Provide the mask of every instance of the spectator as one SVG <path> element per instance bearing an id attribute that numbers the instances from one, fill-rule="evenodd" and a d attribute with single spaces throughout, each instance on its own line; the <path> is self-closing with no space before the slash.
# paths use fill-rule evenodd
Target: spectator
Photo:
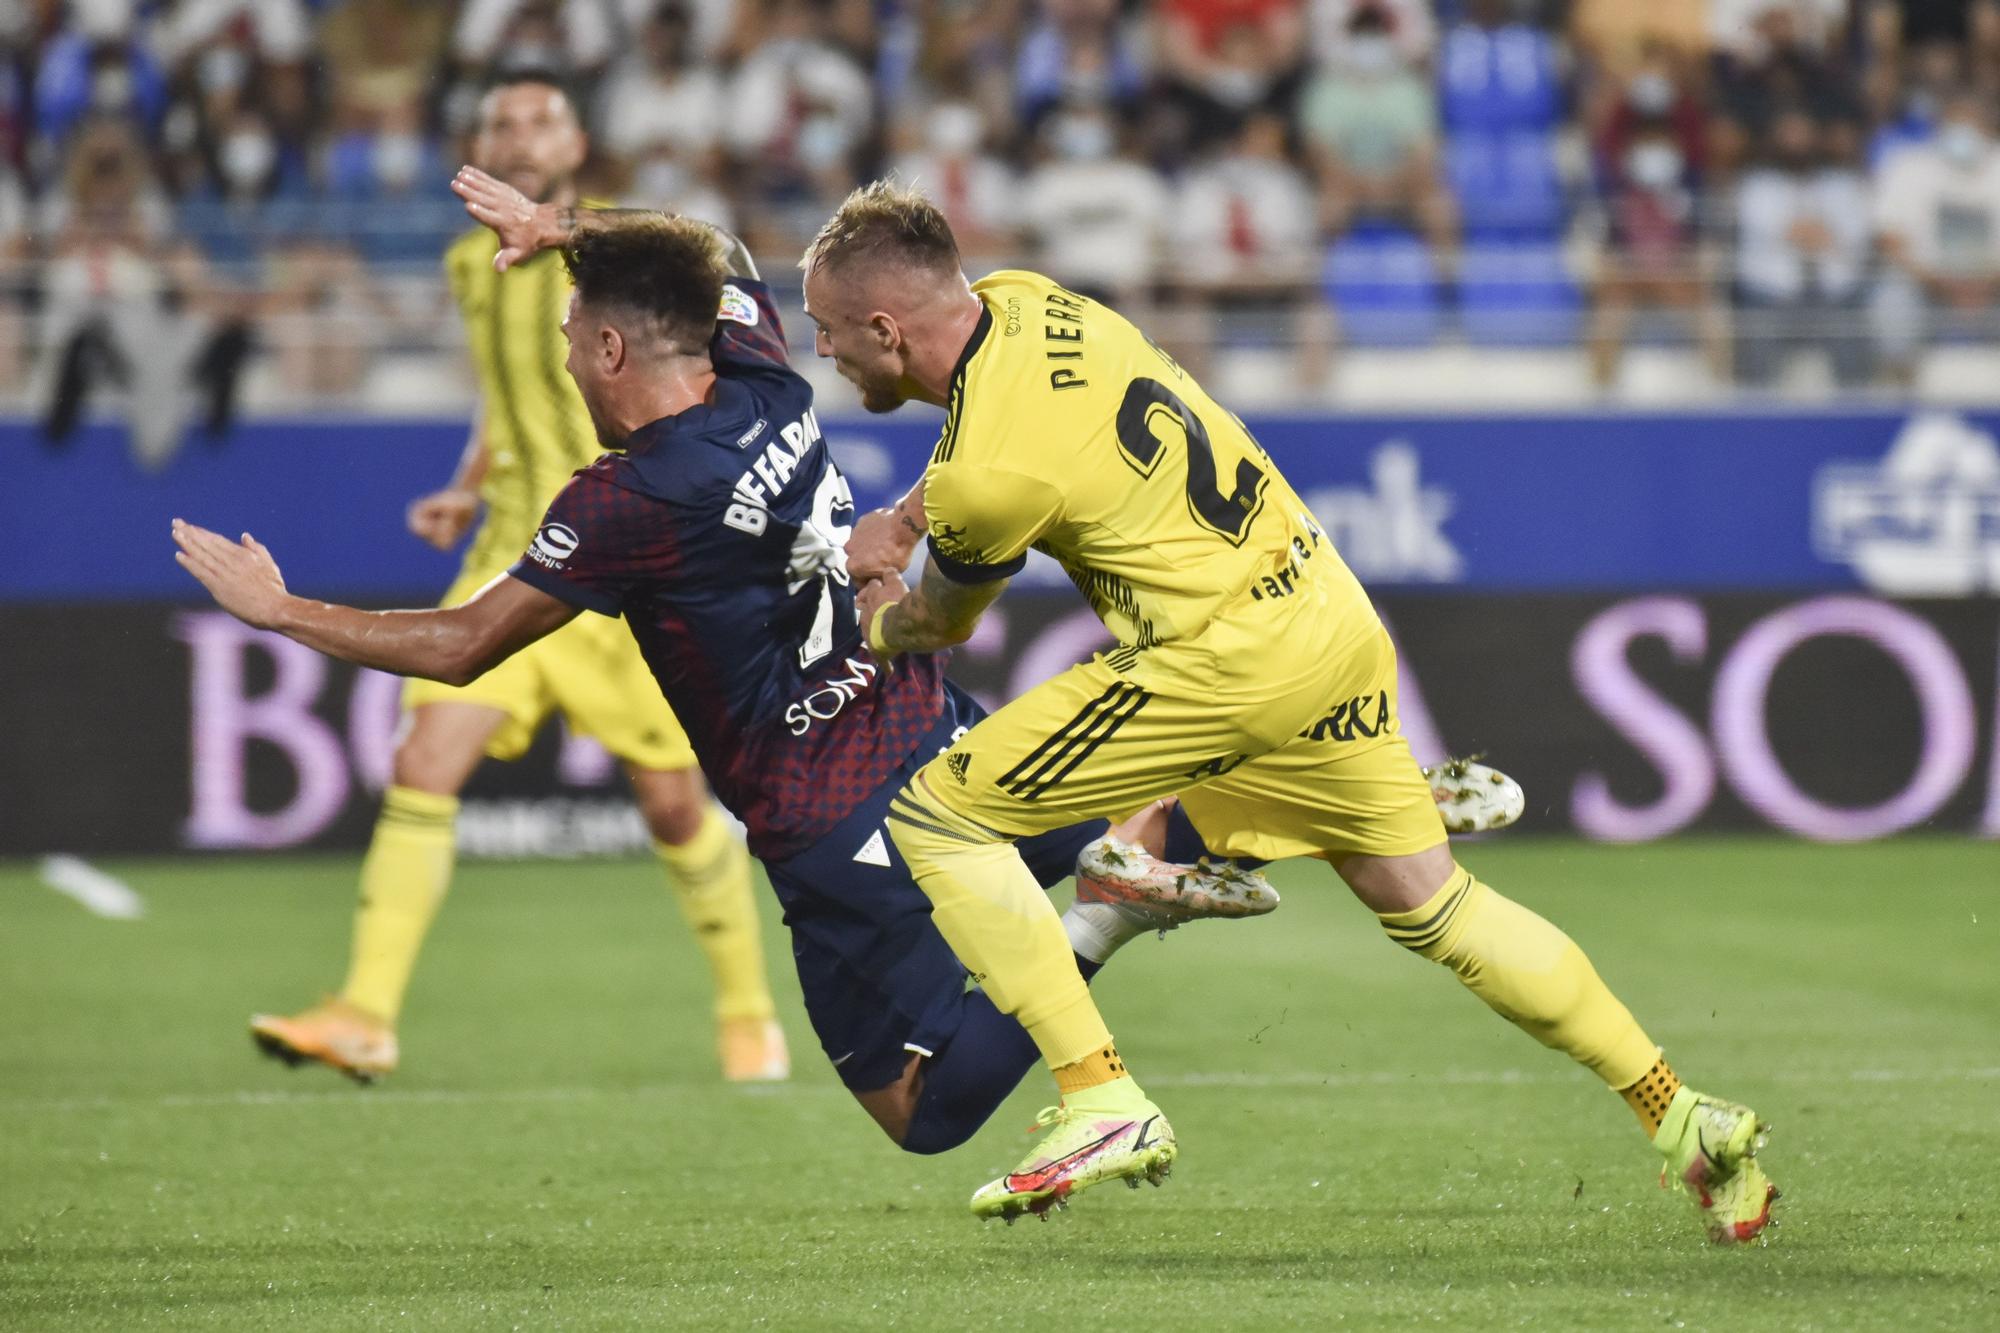
<path id="1" fill-rule="evenodd" d="M 1360 6 L 1353 15 L 1341 66 L 1321 72 L 1306 89 L 1298 117 L 1319 179 L 1322 217 L 1329 231 L 1342 232 L 1357 218 L 1387 218 L 1416 226 L 1437 254 L 1447 255 L 1455 248 L 1457 223 L 1454 202 L 1441 181 L 1434 98 L 1429 83 L 1401 61 L 1381 9 Z"/>
<path id="2" fill-rule="evenodd" d="M 443 68 L 450 29 L 449 6 L 435 0 L 344 0 L 325 17 L 318 35 L 330 92 L 350 123 L 370 123 L 385 114 L 426 100 Z"/>
<path id="3" fill-rule="evenodd" d="M 467 69 L 502 67 L 509 69 L 533 68 L 568 72 L 599 69 L 611 60 L 618 43 L 616 7 L 601 0 L 465 0 L 451 39 L 453 55 Z"/>
<path id="4" fill-rule="evenodd" d="M 1056 279 L 1082 293 L 1123 306 L 1130 315 L 1147 294 L 1155 277 L 1168 201 L 1167 183 L 1157 171 L 1121 149 L 1116 124 L 1103 106 L 1078 103 L 1045 119 L 1042 137 L 1047 146 L 1047 158 L 1029 174 L 1022 187 L 1023 220 L 1029 232 L 1038 265 Z"/>
<path id="5" fill-rule="evenodd" d="M 1737 195 L 1735 286 L 1737 317 L 1735 334 L 1736 370 L 1741 381 L 1760 386 L 1771 383 L 1793 350 L 1817 347 L 1828 353 L 1837 384 L 1848 389 L 1867 383 L 1873 357 L 1860 313 L 1871 245 L 1866 184 L 1854 166 L 1825 152 L 1818 123 L 1801 107 L 1780 111 L 1773 119 L 1762 162 L 1744 174 Z"/>
<path id="6" fill-rule="evenodd" d="M 1316 204 L 1310 181 L 1288 158 L 1285 121 L 1271 112 L 1250 115 L 1230 146 L 1188 173 L 1178 190 L 1173 211 L 1177 277 L 1208 297 L 1264 303 L 1309 279 L 1316 253 Z"/>
<path id="7" fill-rule="evenodd" d="M 1301 378 L 1308 382 L 1318 378 L 1329 331 L 1311 279 L 1317 253 L 1316 199 L 1311 183 L 1287 153 L 1287 124 L 1274 113 L 1262 112 L 1249 116 L 1230 147 L 1188 173 L 1176 193 L 1173 210 L 1174 281 L 1208 319 L 1207 336 L 1182 340 L 1190 370 L 1199 375 L 1205 370 L 1205 350 L 1220 340 L 1220 325 L 1245 315 L 1259 323 L 1286 326 L 1303 359 Z"/>
<path id="8" fill-rule="evenodd" d="M 1135 105 L 1145 90 L 1145 69 L 1132 32 L 1119 21 L 1117 0 L 1040 0 L 1037 17 L 1021 39 L 1014 74 L 1015 104 L 1021 130 L 1032 135 L 1044 114 L 1064 101 L 1108 103 L 1124 110 Z"/>
<path id="9" fill-rule="evenodd" d="M 1680 156 L 1681 174 L 1697 192 L 1703 184 L 1709 126 L 1703 106 L 1681 76 L 1670 49 L 1654 43 L 1643 52 L 1627 78 L 1620 98 L 1608 106 L 1593 144 L 1596 172 L 1600 180 L 1614 179 L 1631 146 L 1642 131 L 1652 134 L 1664 129 Z"/>
<path id="10" fill-rule="evenodd" d="M 693 195 L 701 179 L 713 172 L 719 147 L 724 108 L 722 79 L 713 67 L 694 61 L 692 15 L 680 0 L 663 0 L 653 11 L 636 47 L 614 66 L 597 103 L 597 122 L 603 127 L 596 144 L 621 158 L 632 171 L 631 189 L 637 197 L 664 207 Z"/>
<path id="11" fill-rule="evenodd" d="M 1718 311 L 1708 296 L 1692 173 L 1670 119 L 1661 116 L 1637 122 L 1621 156 L 1610 165 L 1603 189 L 1603 244 L 1599 256 L 1590 333 L 1593 380 L 1603 389 L 1615 382 L 1633 315 L 1640 307 L 1692 313 L 1703 348 L 1718 379 L 1727 376 L 1725 334 Z"/>
<path id="12" fill-rule="evenodd" d="M 1676 68 L 1678 81 L 1683 81 L 1705 64 L 1709 53 L 1707 0 L 1573 0 L 1569 27 L 1572 44 L 1590 82 L 1615 94 L 1653 53 L 1662 53 Z"/>
<path id="13" fill-rule="evenodd" d="M 1772 22 L 1780 24 L 1792 39 L 1821 54 L 1838 51 L 1844 47 L 1850 0 L 1710 0 L 1709 24 L 1716 55 L 1755 61 L 1769 41 Z"/>
<path id="14" fill-rule="evenodd" d="M 22 177 L 11 163 L 0 159 L 0 387 L 11 389 L 18 385 L 25 372 L 29 313 L 35 293 L 28 197 Z"/>
<path id="15" fill-rule="evenodd" d="M 421 103 L 412 101 L 385 107 L 367 117 L 349 114 L 350 128 L 329 145 L 326 164 L 326 185 L 337 195 L 359 199 L 442 197 L 454 164 L 448 163 L 441 144 L 428 131 Z"/>
<path id="16" fill-rule="evenodd" d="M 977 257 L 967 267 L 980 272 L 983 261 L 1006 257 L 1015 247 L 1019 230 L 1015 204 L 1017 183 L 1009 167 L 986 149 L 987 125 L 978 108 L 969 102 L 944 102 L 930 108 L 922 118 L 922 130 L 906 124 L 902 133 L 922 140 L 897 156 L 891 170 L 896 177 L 919 187 L 944 212 L 964 253 Z"/>
<path id="17" fill-rule="evenodd" d="M 237 28 L 247 34 L 260 58 L 278 64 L 304 63 L 311 54 L 312 32 L 305 5 L 299 0 L 183 0 L 168 9 L 156 29 L 156 41 L 164 57 L 175 65 Z"/>
<path id="18" fill-rule="evenodd" d="M 1739 48 L 1723 54 L 1717 61 L 1717 114 L 1711 131 L 1712 173 L 1718 179 L 1731 179 L 1746 158 L 1750 145 L 1767 140 L 1778 112 L 1803 105 L 1815 118 L 1829 154 L 1844 161 L 1858 160 L 1862 145 L 1862 108 L 1837 52 L 1816 45 L 1795 4 L 1769 4 L 1756 11 L 1751 21 L 1751 39 Z"/>
<path id="19" fill-rule="evenodd" d="M 177 447 L 198 389 L 206 400 L 206 423 L 211 435 L 227 430 L 238 374 L 249 349 L 249 332 L 241 305 L 213 287 L 192 251 L 166 243 L 167 209 L 151 179 L 143 144 L 128 123 L 102 119 L 89 122 L 75 134 L 59 193 L 48 201 L 42 222 L 43 234 L 59 238 L 46 266 L 42 338 L 49 405 L 44 431 L 55 444 L 65 441 L 77 425 L 93 389 L 105 380 L 126 388 L 140 408 L 131 418 L 135 454 L 146 467 L 163 466 Z"/>
<path id="20" fill-rule="evenodd" d="M 1967 65 L 1963 46 L 1945 41 L 1930 41 L 1908 49 L 1900 61 L 1887 56 L 1879 57 L 1868 77 L 1873 103 L 1881 109 L 1867 155 L 1871 166 L 1899 148 L 1929 140 L 1935 132 L 1941 108 L 1954 90 L 1966 82 Z"/>
<path id="21" fill-rule="evenodd" d="M 1355 13 L 1364 7 L 1377 10 L 1402 62 L 1413 68 L 1422 68 L 1431 60 L 1437 39 L 1437 28 L 1429 0 L 1308 0 L 1307 22 L 1311 55 L 1315 65 L 1336 66 L 1342 64 Z"/>
<path id="22" fill-rule="evenodd" d="M 1161 68 L 1171 105 L 1180 119 L 1175 136 L 1182 151 L 1189 151 L 1214 138 L 1231 134 L 1251 110 L 1284 102 L 1294 95 L 1304 56 L 1304 22 L 1299 0 L 1161 0 L 1156 12 Z"/>
<path id="23" fill-rule="evenodd" d="M 724 139 L 752 193 L 768 202 L 800 204 L 800 217 L 832 205 L 854 184 L 855 156 L 873 128 L 873 88 L 863 67 L 831 39 L 814 0 L 770 0 L 767 35 L 738 68 L 725 94 L 729 113 Z"/>
<path id="24" fill-rule="evenodd" d="M 75 20 L 46 44 L 33 82 L 36 131 L 50 144 L 60 144 L 80 122 L 89 116 L 131 118 L 149 130 L 156 127 L 167 105 L 165 74 L 142 44 L 130 39 L 129 32 L 106 19 L 91 27 Z"/>
<path id="25" fill-rule="evenodd" d="M 1992 309 L 2000 297 L 2000 149 L 1994 144 L 1990 98 L 1970 89 L 1953 94 L 1943 111 L 1935 140 L 1894 154 L 1878 168 L 1874 184 L 1874 218 L 1885 266 L 1873 305 L 1878 343 L 1885 361 L 1902 383 L 1914 382 L 1917 354 L 1933 324 L 1980 324 L 1983 335 L 1992 336 Z"/>

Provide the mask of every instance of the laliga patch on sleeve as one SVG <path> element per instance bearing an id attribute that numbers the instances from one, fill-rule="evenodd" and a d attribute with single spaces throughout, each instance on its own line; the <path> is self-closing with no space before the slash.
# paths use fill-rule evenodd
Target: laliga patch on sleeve
<path id="1" fill-rule="evenodd" d="M 760 317 L 758 307 L 754 299 L 733 284 L 725 284 L 722 296 L 718 318 L 749 326 L 757 326 Z"/>

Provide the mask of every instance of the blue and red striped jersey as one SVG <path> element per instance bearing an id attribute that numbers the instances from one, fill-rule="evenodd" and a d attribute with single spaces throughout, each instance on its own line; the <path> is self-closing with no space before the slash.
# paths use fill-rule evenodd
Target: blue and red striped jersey
<path id="1" fill-rule="evenodd" d="M 791 368 L 773 297 L 761 282 L 731 278 L 710 350 L 718 378 L 709 401 L 646 426 L 570 480 L 511 575 L 580 608 L 625 618 L 663 693 L 683 724 L 717 798 L 746 824 L 752 853 L 773 860 L 802 850 L 838 823 L 914 750 L 942 714 L 944 655 L 904 655 L 891 667 L 868 652 L 857 619 L 843 549 L 854 518 L 853 502 L 814 417 L 810 385 Z"/>

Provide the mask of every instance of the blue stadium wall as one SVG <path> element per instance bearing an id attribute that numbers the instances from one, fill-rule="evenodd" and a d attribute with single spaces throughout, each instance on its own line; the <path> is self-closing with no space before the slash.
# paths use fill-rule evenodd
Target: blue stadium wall
<path id="1" fill-rule="evenodd" d="M 1531 796 L 1525 829 L 1636 841 L 1693 829 L 1770 829 L 1821 839 L 1879 837 L 1917 828 L 2000 837 L 2000 413 L 1717 414 L 1253 418 L 1249 423 L 1373 591 L 1402 648 L 1404 725 L 1420 755 L 1482 751 L 1521 777 Z M 158 474 L 131 464 L 121 427 L 95 426 L 55 452 L 26 424 L 0 425 L 0 522 L 0 855 L 360 846 L 393 744 L 397 684 L 240 627 L 204 604 L 171 559 L 170 517 L 256 533 L 278 554 L 294 590 L 376 606 L 423 604 L 445 586 L 455 565 L 403 531 L 406 502 L 448 475 L 464 436 L 456 423 L 311 420 L 246 425 L 216 448 L 197 438 Z M 553 728 L 522 765 L 487 766 L 467 801 L 467 846 L 488 853 L 580 854 L 637 845 L 640 834 L 602 752 Z M 1102 630 L 1052 567 L 1032 567 L 954 662 L 961 683 L 997 701 L 1104 645 Z M 827 421 L 828 434 L 862 506 L 881 504 L 920 474 L 936 422 L 912 412 L 896 418 Z"/>

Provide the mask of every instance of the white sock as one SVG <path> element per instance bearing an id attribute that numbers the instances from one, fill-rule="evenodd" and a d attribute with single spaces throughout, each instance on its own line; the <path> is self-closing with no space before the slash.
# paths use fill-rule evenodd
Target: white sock
<path id="1" fill-rule="evenodd" d="M 1076 954 L 1094 963 L 1103 964 L 1124 944 L 1160 927 L 1141 915 L 1109 903 L 1093 902 L 1077 902 L 1068 907 L 1061 919 L 1072 949 Z"/>

